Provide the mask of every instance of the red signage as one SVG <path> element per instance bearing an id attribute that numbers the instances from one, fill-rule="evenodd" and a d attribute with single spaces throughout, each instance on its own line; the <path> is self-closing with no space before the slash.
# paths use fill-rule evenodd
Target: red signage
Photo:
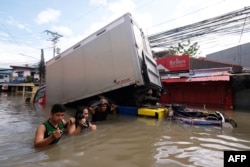
<path id="1" fill-rule="evenodd" d="M 185 71 L 189 71 L 190 62 L 189 55 L 185 55 L 179 56 L 173 55 L 175 56 L 171 56 L 162 58 L 158 58 L 156 61 L 158 65 L 159 66 L 157 66 L 160 72 L 168 72 Z"/>

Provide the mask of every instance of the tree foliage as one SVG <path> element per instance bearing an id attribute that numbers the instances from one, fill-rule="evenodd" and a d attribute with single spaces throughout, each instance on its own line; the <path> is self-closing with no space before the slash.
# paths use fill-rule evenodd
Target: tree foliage
<path id="1" fill-rule="evenodd" d="M 172 46 L 171 45 L 170 50 L 174 51 L 175 54 L 179 54 L 181 55 L 186 54 L 192 56 L 192 57 L 197 56 L 198 52 L 200 48 L 200 45 L 199 47 L 198 42 L 192 43 L 192 45 L 189 39 L 187 44 L 183 43 L 178 43 L 178 45 L 176 46 Z"/>

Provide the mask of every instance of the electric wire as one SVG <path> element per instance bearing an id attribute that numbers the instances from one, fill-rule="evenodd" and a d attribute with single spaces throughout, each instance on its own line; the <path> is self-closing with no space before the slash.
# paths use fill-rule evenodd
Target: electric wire
<path id="1" fill-rule="evenodd" d="M 157 48 L 161 47 L 168 48 L 178 43 L 185 42 L 189 40 L 196 41 L 200 43 L 209 43 L 211 39 L 213 42 L 220 42 L 224 39 L 229 37 L 233 37 L 240 36 L 240 40 L 244 33 L 245 34 L 250 33 L 250 20 L 249 15 L 250 11 L 250 7 L 245 7 L 245 8 L 235 11 L 229 13 L 224 15 L 205 20 L 195 23 L 181 27 L 180 27 L 152 35 L 148 36 L 151 48 Z M 230 42 L 237 43 L 235 40 Z M 226 44 L 231 41 L 226 41 L 225 44 Z M 213 37 L 217 36 L 217 38 Z"/>

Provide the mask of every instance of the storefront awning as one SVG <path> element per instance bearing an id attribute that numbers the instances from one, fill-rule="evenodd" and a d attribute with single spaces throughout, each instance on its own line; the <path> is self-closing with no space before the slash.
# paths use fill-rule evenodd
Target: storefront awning
<path id="1" fill-rule="evenodd" d="M 185 82 L 197 82 L 212 81 L 228 81 L 230 80 L 230 76 L 228 75 L 224 76 L 211 76 L 201 77 L 191 78 L 193 77 L 189 78 L 174 78 L 162 79 L 161 81 L 164 83 L 170 83 Z"/>

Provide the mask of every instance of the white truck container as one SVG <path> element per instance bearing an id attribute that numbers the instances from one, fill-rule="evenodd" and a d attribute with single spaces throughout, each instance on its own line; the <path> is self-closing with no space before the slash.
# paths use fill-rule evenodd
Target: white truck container
<path id="1" fill-rule="evenodd" d="M 56 103 L 68 104 L 76 102 L 81 102 L 82 105 L 87 103 L 95 97 L 102 95 L 111 99 L 121 105 L 136 105 L 141 93 L 150 87 L 156 90 L 161 89 L 161 81 L 156 62 L 153 58 L 149 42 L 141 29 L 133 19 L 130 13 L 127 13 L 76 44 L 47 62 L 46 67 L 46 103 L 50 105 Z"/>

